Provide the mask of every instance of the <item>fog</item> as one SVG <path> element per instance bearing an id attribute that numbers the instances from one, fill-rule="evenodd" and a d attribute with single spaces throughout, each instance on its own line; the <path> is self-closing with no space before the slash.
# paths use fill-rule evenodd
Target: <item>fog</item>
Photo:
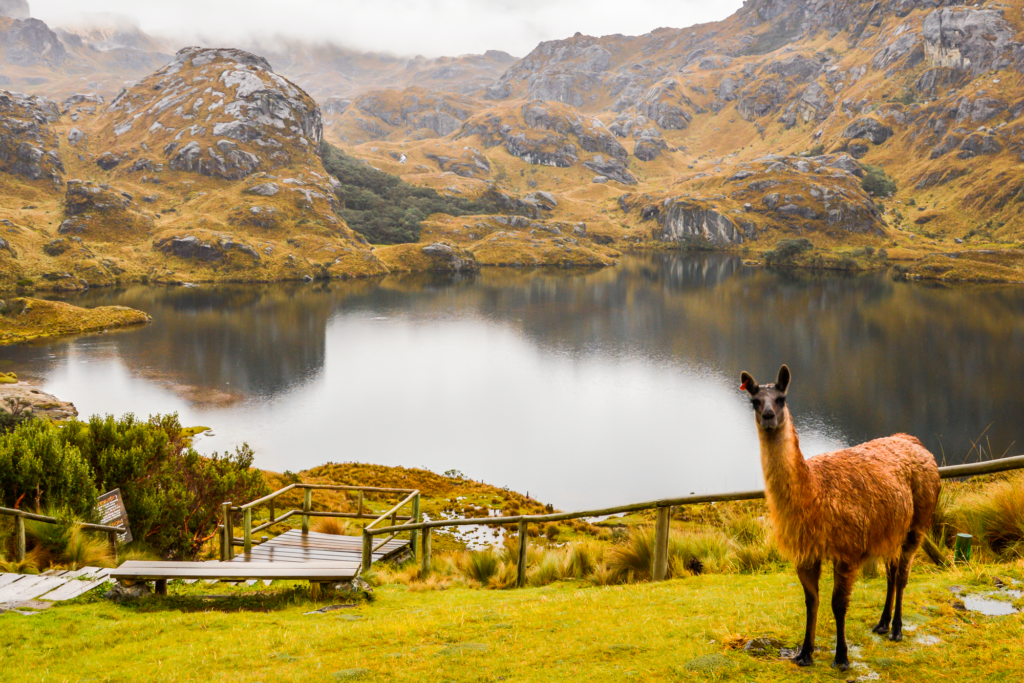
<path id="1" fill-rule="evenodd" d="M 167 0 L 158 3 L 133 0 L 30 0 L 32 15 L 55 27 L 78 24 L 91 13 L 111 13 L 133 17 L 144 32 L 169 39 L 172 44 L 244 43 L 254 39 L 295 38 L 333 43 L 362 50 L 431 57 L 483 52 L 489 49 L 503 50 L 521 58 L 542 41 L 567 37 L 579 32 L 590 35 L 626 34 L 641 35 L 659 27 L 683 27 L 725 18 L 743 3 L 739 0 L 636 0 L 626 3 L 615 0 L 380 0 L 356 2 L 352 0 L 291 0 L 287 2 L 260 0 Z"/>

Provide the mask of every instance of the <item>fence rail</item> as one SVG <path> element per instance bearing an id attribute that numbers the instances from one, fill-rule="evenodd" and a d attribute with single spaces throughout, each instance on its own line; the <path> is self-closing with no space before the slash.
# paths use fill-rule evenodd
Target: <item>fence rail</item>
<path id="1" fill-rule="evenodd" d="M 601 509 L 533 515 L 439 520 L 376 528 L 369 526 L 364 530 L 364 570 L 372 565 L 366 558 L 365 549 L 368 537 L 405 530 L 422 530 L 420 553 L 421 572 L 424 576 L 430 572 L 431 555 L 430 529 L 441 527 L 472 525 L 518 525 L 519 549 L 517 587 L 524 587 L 526 580 L 526 553 L 528 524 L 594 517 L 656 509 L 657 513 L 655 528 L 655 550 L 652 575 L 653 580 L 663 580 L 667 572 L 669 529 L 672 507 L 713 502 L 724 502 L 763 499 L 765 495 L 764 490 L 698 495 L 636 503 Z M 939 467 L 940 478 L 945 479 L 975 476 L 1024 468 L 1024 455 L 974 463 Z"/>
<path id="2" fill-rule="evenodd" d="M 24 562 L 26 555 L 25 519 L 53 524 L 61 524 L 61 520 L 48 516 L 0 506 L 0 515 L 15 517 L 16 556 L 19 562 Z M 84 531 L 107 533 L 108 537 L 108 544 L 115 563 L 117 560 L 117 534 L 124 532 L 122 528 L 98 524 L 87 523 L 75 524 Z"/>
<path id="3" fill-rule="evenodd" d="M 364 527 L 363 542 L 364 567 L 369 567 L 372 562 L 372 553 L 404 531 L 410 532 L 410 547 L 415 550 L 417 543 L 418 529 L 405 526 L 420 522 L 420 491 L 412 489 L 343 485 L 293 483 L 264 497 L 236 507 L 232 502 L 223 502 L 221 508 L 221 523 L 218 530 L 221 561 L 230 561 L 234 554 L 234 546 L 241 546 L 245 554 L 251 553 L 252 547 L 260 543 L 253 541 L 253 535 L 285 521 L 296 515 L 302 515 L 301 530 L 304 535 L 309 534 L 309 518 L 314 517 L 329 517 L 372 521 Z M 312 509 L 312 493 L 317 490 L 359 492 L 357 512 L 316 511 Z M 400 502 L 382 515 L 366 511 L 364 496 L 368 493 L 377 494 L 407 494 Z M 278 497 L 293 490 L 303 490 L 302 508 L 287 510 L 278 515 L 275 504 Z M 392 535 L 374 546 L 371 536 L 365 534 L 365 530 L 389 518 L 391 522 Z M 253 527 L 253 510 L 266 505 L 270 520 Z M 232 514 L 242 513 L 242 538 L 235 537 Z M 411 512 L 403 515 L 398 514 L 402 507 L 411 503 Z M 407 523 L 398 525 L 399 520 Z"/>

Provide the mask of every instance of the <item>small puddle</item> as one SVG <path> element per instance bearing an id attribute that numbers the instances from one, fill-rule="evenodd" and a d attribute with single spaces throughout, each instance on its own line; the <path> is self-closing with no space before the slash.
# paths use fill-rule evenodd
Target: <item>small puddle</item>
<path id="1" fill-rule="evenodd" d="M 1009 601 L 1019 599 L 1024 595 L 1024 591 L 1002 587 L 1002 582 L 998 582 L 999 590 L 981 593 L 966 594 L 963 586 L 951 586 L 950 590 L 962 600 L 963 606 L 966 610 L 979 613 L 988 616 L 1003 616 L 1015 614 L 1020 611 Z"/>
<path id="2" fill-rule="evenodd" d="M 966 595 L 962 597 L 963 603 L 967 610 L 981 613 L 988 616 L 1001 616 L 1014 614 L 1019 611 L 1011 603 L 1000 599 L 996 599 L 990 596 L 1005 596 L 1006 592 L 999 592 L 995 593 Z"/>

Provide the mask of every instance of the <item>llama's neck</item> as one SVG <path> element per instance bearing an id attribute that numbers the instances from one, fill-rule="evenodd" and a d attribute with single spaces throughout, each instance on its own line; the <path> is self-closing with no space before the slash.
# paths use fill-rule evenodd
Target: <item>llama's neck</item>
<path id="1" fill-rule="evenodd" d="M 791 519 L 804 517 L 813 510 L 815 502 L 814 482 L 801 450 L 797 434 L 787 407 L 785 415 L 784 426 L 780 429 L 769 431 L 758 429 L 761 449 L 761 459 L 765 482 L 768 502 L 773 514 L 781 514 Z"/>

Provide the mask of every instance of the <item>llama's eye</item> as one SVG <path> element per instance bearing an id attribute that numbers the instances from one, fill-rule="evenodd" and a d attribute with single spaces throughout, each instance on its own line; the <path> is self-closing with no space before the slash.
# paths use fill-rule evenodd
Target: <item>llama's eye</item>
<path id="1" fill-rule="evenodd" d="M 784 396 L 780 396 L 775 399 L 775 402 L 779 405 L 784 405 L 786 400 Z"/>
<path id="2" fill-rule="evenodd" d="M 762 403 L 760 399 L 753 399 L 751 402 L 753 408 L 758 409 L 760 408 L 761 404 Z"/>

